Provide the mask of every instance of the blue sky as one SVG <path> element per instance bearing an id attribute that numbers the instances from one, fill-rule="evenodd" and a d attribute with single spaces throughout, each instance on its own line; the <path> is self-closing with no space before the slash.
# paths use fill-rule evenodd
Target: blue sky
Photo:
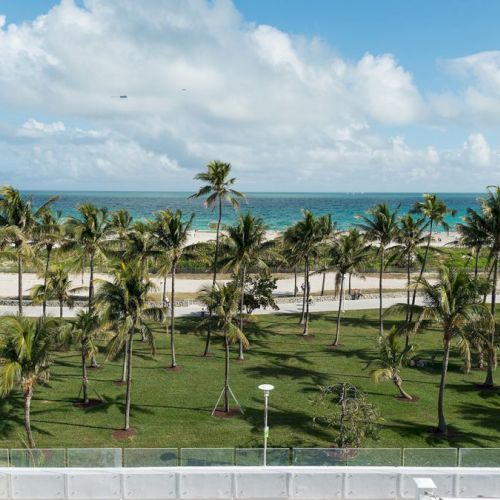
<path id="1" fill-rule="evenodd" d="M 245 189 L 335 191 L 359 189 L 364 191 L 427 190 L 453 191 L 482 190 L 483 185 L 500 182 L 499 124 L 500 98 L 500 43 L 498 37 L 499 2 L 491 0 L 407 0 L 308 0 L 146 0 L 137 4 L 130 0 L 55 1 L 51 0 L 0 0 L 0 15 L 6 16 L 0 48 L 10 56 L 0 69 L 0 155 L 0 173 L 8 172 L 8 180 L 27 188 L 50 188 L 55 181 L 61 188 L 155 189 L 157 177 L 170 188 L 191 189 L 193 172 L 216 155 L 232 163 Z M 132 93 L 128 102 L 110 101 L 111 94 Z M 56 7 L 41 25 L 32 22 Z M 177 71 L 165 69 L 174 60 Z M 9 24 L 25 25 L 15 31 Z M 124 177 L 116 184 L 117 172 Z M 74 75 L 84 68 L 78 81 Z M 17 50 L 24 42 L 26 50 Z"/>

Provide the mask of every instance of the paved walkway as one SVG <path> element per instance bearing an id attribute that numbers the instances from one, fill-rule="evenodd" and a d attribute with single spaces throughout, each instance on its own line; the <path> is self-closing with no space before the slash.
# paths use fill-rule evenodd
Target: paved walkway
<path id="1" fill-rule="evenodd" d="M 360 310 L 377 309 L 379 306 L 378 298 L 372 299 L 349 300 L 345 301 L 345 310 Z M 272 309 L 260 310 L 254 311 L 254 314 L 296 314 L 301 312 L 301 303 L 281 303 L 279 312 Z M 333 300 L 331 301 L 313 301 L 310 307 L 310 312 L 329 312 L 338 310 L 338 301 Z M 202 310 L 202 305 L 195 304 L 189 306 L 176 308 L 176 317 L 201 316 Z M 37 317 L 42 315 L 42 306 L 24 306 L 23 311 L 26 316 Z M 394 304 L 406 301 L 404 296 L 394 298 L 384 298 L 383 307 L 388 307 Z M 0 315 L 17 314 L 17 306 L 0 306 Z M 64 317 L 74 317 L 81 308 L 68 309 L 64 307 Z M 59 316 L 59 309 L 56 307 L 47 307 L 48 314 L 52 316 Z M 420 303 L 419 298 L 416 303 Z"/>

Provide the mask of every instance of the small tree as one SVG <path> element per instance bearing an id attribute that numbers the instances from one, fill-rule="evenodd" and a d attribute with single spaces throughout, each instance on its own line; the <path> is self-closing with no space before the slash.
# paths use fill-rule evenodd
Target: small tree
<path id="1" fill-rule="evenodd" d="M 379 410 L 369 402 L 365 394 L 349 383 L 341 383 L 334 385 L 320 387 L 320 393 L 312 402 L 318 413 L 313 419 L 314 424 L 334 430 L 335 445 L 340 448 L 360 448 L 367 439 L 377 439 L 381 420 Z"/>
<path id="2" fill-rule="evenodd" d="M 409 345 L 404 347 L 401 346 L 400 337 L 395 328 L 392 328 L 389 334 L 384 334 L 378 339 L 379 349 L 379 357 L 367 364 L 367 367 L 372 366 L 371 374 L 374 382 L 392 381 L 399 391 L 401 399 L 411 400 L 414 398 L 404 390 L 402 386 L 402 381 L 401 370 L 411 358 L 413 351 L 413 346 Z"/>
<path id="3" fill-rule="evenodd" d="M 260 308 L 265 309 L 269 307 L 275 310 L 280 310 L 274 299 L 273 292 L 277 287 L 277 278 L 274 278 L 266 273 L 254 277 L 250 276 L 246 278 L 243 306 L 247 313 L 250 314 L 255 310 Z"/>

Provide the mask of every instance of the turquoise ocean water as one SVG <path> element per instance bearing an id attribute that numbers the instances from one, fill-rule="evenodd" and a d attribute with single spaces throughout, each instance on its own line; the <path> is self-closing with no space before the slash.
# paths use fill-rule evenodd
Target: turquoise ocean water
<path id="1" fill-rule="evenodd" d="M 376 203 L 386 201 L 394 208 L 399 207 L 400 213 L 406 213 L 415 202 L 422 199 L 422 193 L 247 193 L 246 201 L 242 202 L 240 212 L 250 211 L 255 215 L 263 218 L 269 229 L 278 230 L 288 227 L 301 217 L 301 209 L 310 209 L 317 215 L 330 213 L 340 229 L 344 229 L 354 224 L 356 215 L 364 212 Z M 180 209 L 187 214 L 194 213 L 195 217 L 193 228 L 198 229 L 208 229 L 210 223 L 216 219 L 216 213 L 205 208 L 201 199 L 189 199 L 190 192 L 135 192 L 71 191 L 61 192 L 34 191 L 23 193 L 32 196 L 36 206 L 52 195 L 59 195 L 60 199 L 55 203 L 55 207 L 62 210 L 64 215 L 76 215 L 75 207 L 80 203 L 90 202 L 107 208 L 111 211 L 119 209 L 127 209 L 136 219 L 149 218 L 156 211 L 167 208 Z M 480 194 L 474 193 L 442 193 L 438 195 L 451 207 L 457 210 L 456 216 L 447 218 L 450 225 L 454 225 L 465 213 L 468 207 L 477 208 Z M 229 205 L 224 206 L 224 222 L 228 224 L 234 221 L 237 214 Z"/>

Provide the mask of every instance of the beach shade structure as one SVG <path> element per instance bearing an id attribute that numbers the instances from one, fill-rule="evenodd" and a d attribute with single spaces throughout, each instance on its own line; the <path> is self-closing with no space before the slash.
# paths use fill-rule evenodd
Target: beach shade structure
<path id="1" fill-rule="evenodd" d="M 270 392 L 274 389 L 274 386 L 270 384 L 262 384 L 257 387 L 264 393 L 264 444 L 263 465 L 266 466 L 267 464 L 267 442 L 269 434 L 268 419 L 268 401 Z"/>

